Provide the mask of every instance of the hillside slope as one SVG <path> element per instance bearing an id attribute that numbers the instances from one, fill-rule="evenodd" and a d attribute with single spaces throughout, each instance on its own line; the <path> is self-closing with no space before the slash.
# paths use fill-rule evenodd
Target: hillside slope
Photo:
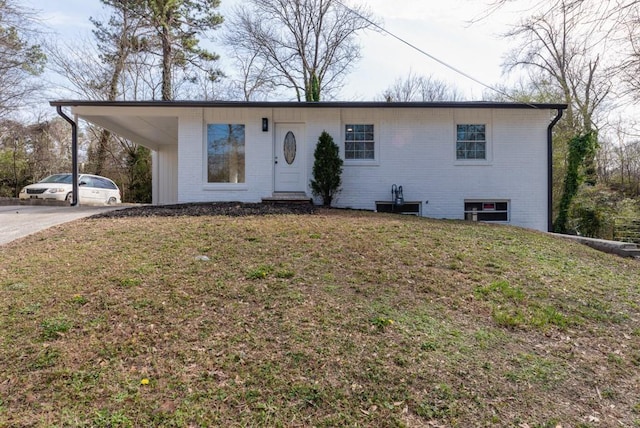
<path id="1" fill-rule="evenodd" d="M 404 426 L 589 427 L 640 426 L 640 262 L 605 254 L 546 234 L 508 227 L 348 211 L 322 210 L 315 214 L 254 216 L 144 217 L 86 219 L 66 224 L 1 247 L 0 286 L 0 426 L 183 426 Z"/>

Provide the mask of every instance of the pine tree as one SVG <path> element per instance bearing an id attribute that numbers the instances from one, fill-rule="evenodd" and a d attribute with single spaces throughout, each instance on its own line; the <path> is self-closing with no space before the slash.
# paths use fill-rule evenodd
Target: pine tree
<path id="1" fill-rule="evenodd" d="M 154 34 L 154 39 L 159 41 L 159 46 L 154 46 L 152 50 L 162 58 L 162 101 L 174 100 L 173 77 L 173 68 L 192 66 L 205 72 L 213 82 L 221 73 L 212 66 L 219 59 L 217 55 L 200 46 L 198 37 L 206 35 L 211 31 L 217 29 L 223 22 L 222 16 L 215 11 L 220 6 L 220 0 L 145 0 L 143 11 L 148 25 Z"/>

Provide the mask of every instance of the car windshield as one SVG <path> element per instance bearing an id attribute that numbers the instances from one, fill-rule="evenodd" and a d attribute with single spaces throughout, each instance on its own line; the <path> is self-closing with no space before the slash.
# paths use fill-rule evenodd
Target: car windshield
<path id="1" fill-rule="evenodd" d="M 56 174 L 49 176 L 39 182 L 43 183 L 63 183 L 70 184 L 72 181 L 72 175 L 70 174 Z"/>

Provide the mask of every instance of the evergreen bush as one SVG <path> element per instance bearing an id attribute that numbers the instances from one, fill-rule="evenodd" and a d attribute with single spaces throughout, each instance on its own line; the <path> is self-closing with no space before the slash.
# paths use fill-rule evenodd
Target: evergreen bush
<path id="1" fill-rule="evenodd" d="M 313 195 L 321 197 L 323 201 L 323 206 L 330 206 L 334 197 L 340 190 L 343 161 L 339 155 L 339 148 L 329 133 L 323 131 L 319 138 L 314 154 L 313 177 L 310 183 Z"/>

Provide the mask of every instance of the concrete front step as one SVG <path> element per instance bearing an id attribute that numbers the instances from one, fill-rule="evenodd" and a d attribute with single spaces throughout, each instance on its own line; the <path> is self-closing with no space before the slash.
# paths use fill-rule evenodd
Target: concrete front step
<path id="1" fill-rule="evenodd" d="M 262 203 L 311 203 L 312 201 L 310 197 L 306 193 L 302 192 L 276 192 L 270 197 L 262 198 Z"/>

